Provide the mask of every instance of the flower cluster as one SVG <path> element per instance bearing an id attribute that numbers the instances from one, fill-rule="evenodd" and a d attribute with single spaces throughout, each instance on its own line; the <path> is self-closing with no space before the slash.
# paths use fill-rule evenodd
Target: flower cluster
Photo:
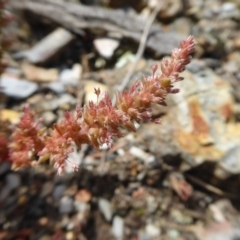
<path id="1" fill-rule="evenodd" d="M 43 132 L 38 129 L 39 122 L 34 122 L 34 118 L 27 107 L 24 110 L 24 114 L 19 125 L 13 135 L 10 147 L 10 157 L 16 167 L 24 166 L 28 164 L 37 152 L 40 157 L 39 162 L 49 159 L 52 164 L 58 169 L 58 173 L 62 172 L 69 162 L 68 156 L 73 150 L 73 144 L 80 148 L 82 144 L 89 144 L 97 148 L 105 143 L 111 148 L 114 137 L 122 137 L 121 129 L 126 129 L 130 131 L 135 131 L 134 122 L 150 121 L 159 122 L 158 120 L 154 120 L 152 116 L 152 103 L 166 105 L 165 100 L 168 94 L 176 93 L 180 90 L 174 88 L 174 83 L 184 79 L 179 76 L 191 59 L 191 54 L 194 50 L 195 42 L 192 35 L 180 44 L 180 48 L 172 51 L 171 59 L 163 59 L 161 66 L 161 74 L 157 76 L 157 65 L 153 66 L 152 75 L 137 82 L 128 90 L 123 91 L 122 93 L 118 92 L 117 97 L 116 108 L 112 103 L 109 94 L 105 93 L 100 99 L 100 89 L 94 89 L 98 99 L 97 103 L 90 102 L 81 109 L 77 108 L 75 113 L 66 112 L 65 119 L 55 124 L 53 128 L 49 130 L 49 135 L 43 136 Z M 75 168 L 77 166 L 71 165 Z"/>
<path id="2" fill-rule="evenodd" d="M 39 126 L 42 120 L 36 120 L 33 113 L 30 111 L 29 106 L 25 106 L 23 110 L 23 115 L 14 130 L 10 140 L 9 149 L 10 160 L 12 161 L 12 166 L 15 170 L 21 167 L 25 167 L 31 165 L 34 161 L 38 152 L 42 150 L 45 144 L 43 141 L 43 136 L 44 130 L 41 130 Z"/>

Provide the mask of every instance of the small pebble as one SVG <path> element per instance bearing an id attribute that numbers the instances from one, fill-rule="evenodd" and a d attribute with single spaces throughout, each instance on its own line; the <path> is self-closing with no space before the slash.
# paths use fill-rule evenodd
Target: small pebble
<path id="1" fill-rule="evenodd" d="M 111 221 L 113 214 L 113 209 L 111 204 L 108 200 L 101 198 L 98 201 L 98 206 L 106 221 L 109 221 L 107 222 Z"/>
<path id="2" fill-rule="evenodd" d="M 59 211 L 60 213 L 65 214 L 71 213 L 73 210 L 73 202 L 72 198 L 68 197 L 69 196 L 65 196 L 60 200 Z"/>
<path id="3" fill-rule="evenodd" d="M 155 226 L 156 225 L 151 224 L 147 224 L 149 225 L 146 225 L 145 230 L 148 236 L 152 238 L 157 237 L 159 237 L 161 233 L 161 232 L 160 228 Z"/>
<path id="4" fill-rule="evenodd" d="M 122 240 L 124 237 L 124 222 L 123 218 L 119 217 L 120 216 L 115 216 L 113 220 L 112 227 L 112 233 L 115 238 L 119 240 Z"/>

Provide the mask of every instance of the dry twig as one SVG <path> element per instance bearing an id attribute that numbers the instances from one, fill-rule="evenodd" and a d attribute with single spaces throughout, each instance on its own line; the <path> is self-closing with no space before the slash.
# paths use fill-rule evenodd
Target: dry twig
<path id="1" fill-rule="evenodd" d="M 138 63 L 144 52 L 146 45 L 147 39 L 149 35 L 150 30 L 157 15 L 160 10 L 164 4 L 165 1 L 163 0 L 160 2 L 159 2 L 149 17 L 144 28 L 140 41 L 140 43 L 136 54 L 135 59 L 128 71 L 122 82 L 120 86 L 117 87 L 117 90 L 121 92 L 122 91 L 125 89 L 130 80 L 130 79 L 134 72 Z M 116 97 L 114 97 L 113 100 L 113 105 L 115 105 L 116 101 Z"/>

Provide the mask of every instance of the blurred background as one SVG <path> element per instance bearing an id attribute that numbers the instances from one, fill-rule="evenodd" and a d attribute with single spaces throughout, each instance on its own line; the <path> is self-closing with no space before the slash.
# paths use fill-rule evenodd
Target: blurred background
<path id="1" fill-rule="evenodd" d="M 77 105 L 82 107 L 91 100 L 96 101 L 93 88 L 100 88 L 102 92 L 109 92 L 113 98 L 115 90 L 122 90 L 145 76 L 149 76 L 154 63 L 160 64 L 163 57 L 170 57 L 172 49 L 178 47 L 181 40 L 193 35 L 197 42 L 192 61 L 182 75 L 186 79 L 176 84 L 180 89 L 180 93 L 168 96 L 167 107 L 152 106 L 155 119 L 161 117 L 161 124 L 147 123 L 140 124 L 136 133 L 125 133 L 124 137 L 115 141 L 112 149 L 103 148 L 98 152 L 88 145 L 70 155 L 70 160 L 81 166 L 79 172 L 73 172 L 69 169 L 59 177 L 51 166 L 42 164 L 27 170 L 12 171 L 8 161 L 1 161 L 0 166 L 0 240 L 173 240 L 240 240 L 240 56 L 240 0 L 87 0 L 10 0 L 3 4 L 1 12 L 8 15 L 11 21 L 6 25 L 1 25 L 1 57 L 3 61 L 0 83 L 2 99 L 0 104 L 2 120 L 8 120 L 6 125 L 1 123 L 0 132 L 9 136 L 13 127 L 19 120 L 24 105 L 29 104 L 31 108 L 36 111 L 36 117 L 41 117 L 43 127 L 50 127 L 63 118 L 65 111 L 73 111 Z"/>

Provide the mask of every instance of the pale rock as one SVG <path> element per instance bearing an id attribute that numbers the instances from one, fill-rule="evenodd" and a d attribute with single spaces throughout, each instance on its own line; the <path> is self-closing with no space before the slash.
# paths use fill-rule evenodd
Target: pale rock
<path id="1" fill-rule="evenodd" d="M 87 203 L 76 201 L 74 201 L 74 207 L 77 212 L 86 212 L 90 211 L 90 205 Z"/>
<path id="2" fill-rule="evenodd" d="M 34 82 L 44 83 L 49 82 L 57 81 L 58 79 L 59 74 L 57 69 L 51 68 L 53 69 L 46 69 L 39 67 L 26 63 L 25 62 L 22 66 L 22 69 L 23 73 L 27 80 Z"/>
<path id="3" fill-rule="evenodd" d="M 85 103 L 89 103 L 87 102 L 92 101 L 96 103 L 97 101 L 97 96 L 94 92 L 94 88 L 97 89 L 99 88 L 101 92 L 100 97 L 101 100 L 101 96 L 106 92 L 108 92 L 108 87 L 105 85 L 104 84 L 89 80 L 88 80 L 85 85 L 84 89 L 85 95 Z"/>
<path id="4" fill-rule="evenodd" d="M 38 88 L 38 84 L 24 80 L 11 76 L 6 75 L 2 75 L 0 81 L 0 88 L 2 88 L 2 91 L 5 95 L 16 98 L 23 99 L 28 97 L 35 92 Z"/>
<path id="5" fill-rule="evenodd" d="M 47 111 L 42 114 L 43 123 L 47 126 L 51 125 L 52 123 L 56 121 L 57 117 L 52 111 Z"/>
<path id="6" fill-rule="evenodd" d="M 30 62 L 36 64 L 40 63 L 44 63 L 48 61 L 53 57 L 66 48 L 74 39 L 75 38 L 73 34 L 65 29 L 61 28 L 58 28 L 48 35 L 29 50 L 24 52 L 22 52 L 15 54 L 16 59 L 17 58 L 22 57 L 26 57 Z"/>
<path id="7" fill-rule="evenodd" d="M 82 66 L 79 64 L 74 64 L 72 68 L 73 69 L 64 69 L 64 70 L 60 72 L 60 78 L 59 76 L 60 82 L 65 86 L 69 86 L 67 85 L 73 86 L 77 86 L 81 75 L 82 73 Z"/>
<path id="8" fill-rule="evenodd" d="M 155 226 L 156 225 L 151 224 L 147 224 L 145 228 L 145 230 L 148 236 L 152 238 L 159 237 L 161 233 L 161 232 L 160 228 Z"/>
<path id="9" fill-rule="evenodd" d="M 72 212 L 73 210 L 73 202 L 72 198 L 68 197 L 69 196 L 65 196 L 61 198 L 59 208 L 59 212 L 63 214 L 67 214 Z"/>
<path id="10" fill-rule="evenodd" d="M 100 210 L 100 211 L 103 215 L 106 221 L 110 222 L 112 218 L 113 214 L 113 209 L 111 204 L 108 200 L 101 198 L 98 201 L 98 206 Z"/>
<path id="11" fill-rule="evenodd" d="M 115 50 L 118 48 L 119 44 L 119 40 L 111 38 L 97 38 L 99 39 L 95 39 L 94 42 L 93 42 L 96 49 L 101 56 L 108 59 L 109 58 L 111 58 Z"/>
<path id="12" fill-rule="evenodd" d="M 183 4 L 181 0 L 170 0 L 165 4 L 164 4 L 162 8 L 159 12 L 159 17 L 162 18 L 166 19 L 175 17 L 178 14 L 183 10 Z"/>
<path id="13" fill-rule="evenodd" d="M 74 232 L 72 231 L 68 231 L 70 232 L 67 232 L 65 236 L 66 236 L 66 240 L 76 240 L 76 236 Z"/>
<path id="14" fill-rule="evenodd" d="M 232 18 L 236 18 L 239 19 L 240 17 L 240 11 L 237 7 L 235 3 L 230 2 L 226 2 L 224 3 L 223 3 L 220 9 L 220 16 L 218 17 L 226 19 Z"/>
<path id="15" fill-rule="evenodd" d="M 113 220 L 112 227 L 112 233 L 115 238 L 119 240 L 122 240 L 124 237 L 124 219 L 119 216 L 115 216 Z"/>
<path id="16" fill-rule="evenodd" d="M 216 176 L 221 179 L 225 179 L 231 175 L 234 174 L 239 174 L 240 172 L 240 145 L 236 145 L 238 146 L 235 146 L 229 150 L 228 150 L 224 156 L 220 161 L 219 164 L 215 170 L 215 176 Z"/>
<path id="17" fill-rule="evenodd" d="M 115 68 L 118 69 L 122 68 L 129 63 L 133 62 L 135 58 L 135 55 L 134 54 L 130 52 L 127 52 L 125 53 L 120 57 L 115 65 Z"/>
<path id="18" fill-rule="evenodd" d="M 72 164 L 67 164 L 66 169 L 65 167 L 65 172 L 68 173 L 72 173 L 76 171 L 76 169 L 72 166 L 76 166 L 76 167 L 80 166 L 82 162 L 82 158 L 79 153 L 77 149 L 78 148 L 74 148 L 74 151 L 68 155 L 68 157 L 67 161 L 68 161 Z"/>
<path id="19" fill-rule="evenodd" d="M 179 231 L 178 231 L 174 229 L 170 229 L 167 231 L 167 235 L 168 235 L 170 239 L 179 239 L 180 234 Z"/>
<path id="20" fill-rule="evenodd" d="M 173 31 L 177 33 L 185 38 L 186 38 L 191 34 L 192 26 L 190 19 L 185 17 L 180 17 L 182 18 L 178 18 L 172 23 L 174 24 L 171 24 L 172 29 L 173 27 Z"/>
<path id="21" fill-rule="evenodd" d="M 103 68 L 106 64 L 106 60 L 102 58 L 97 58 L 94 64 L 95 68 Z"/>
<path id="22" fill-rule="evenodd" d="M 152 240 L 152 238 L 147 235 L 144 231 L 140 231 L 138 235 L 138 240 Z"/>
<path id="23" fill-rule="evenodd" d="M 157 7 L 158 1 L 159 0 L 148 0 L 147 3 L 148 3 L 148 7 L 151 9 L 153 9 Z"/>
<path id="24" fill-rule="evenodd" d="M 13 124 L 17 124 L 19 122 L 20 118 L 20 113 L 16 111 L 9 109 L 1 109 L 1 119 L 3 120 L 7 120 L 11 122 Z"/>
<path id="25" fill-rule="evenodd" d="M 53 110 L 57 108 L 60 108 L 64 110 L 69 110 L 64 108 L 67 108 L 71 106 L 75 106 L 77 102 L 76 98 L 75 98 L 71 95 L 67 93 L 64 94 L 63 94 L 58 98 L 52 100 L 50 104 L 46 104 L 49 106 L 53 106 L 48 110 Z M 47 110 L 47 109 L 48 108 L 44 109 Z"/>
<path id="26" fill-rule="evenodd" d="M 63 228 L 67 228 L 68 224 L 72 221 L 71 220 L 68 215 L 63 215 L 61 221 L 60 226 Z"/>
<path id="27" fill-rule="evenodd" d="M 57 81 L 49 83 L 47 87 L 54 92 L 60 94 L 60 93 L 64 93 L 65 91 L 65 87 L 63 83 L 59 81 Z"/>
<path id="28" fill-rule="evenodd" d="M 154 211 L 156 211 L 158 207 L 158 203 L 155 198 L 156 197 L 151 196 L 147 196 L 146 200 L 147 204 L 147 209 L 148 213 L 152 213 L 152 214 L 156 212 Z"/>
<path id="29" fill-rule="evenodd" d="M 140 148 L 133 146 L 129 149 L 129 153 L 130 153 L 136 157 L 142 160 L 143 162 L 144 160 L 144 163 L 148 164 L 154 162 L 155 160 L 155 156 L 148 153 L 144 151 Z"/>

